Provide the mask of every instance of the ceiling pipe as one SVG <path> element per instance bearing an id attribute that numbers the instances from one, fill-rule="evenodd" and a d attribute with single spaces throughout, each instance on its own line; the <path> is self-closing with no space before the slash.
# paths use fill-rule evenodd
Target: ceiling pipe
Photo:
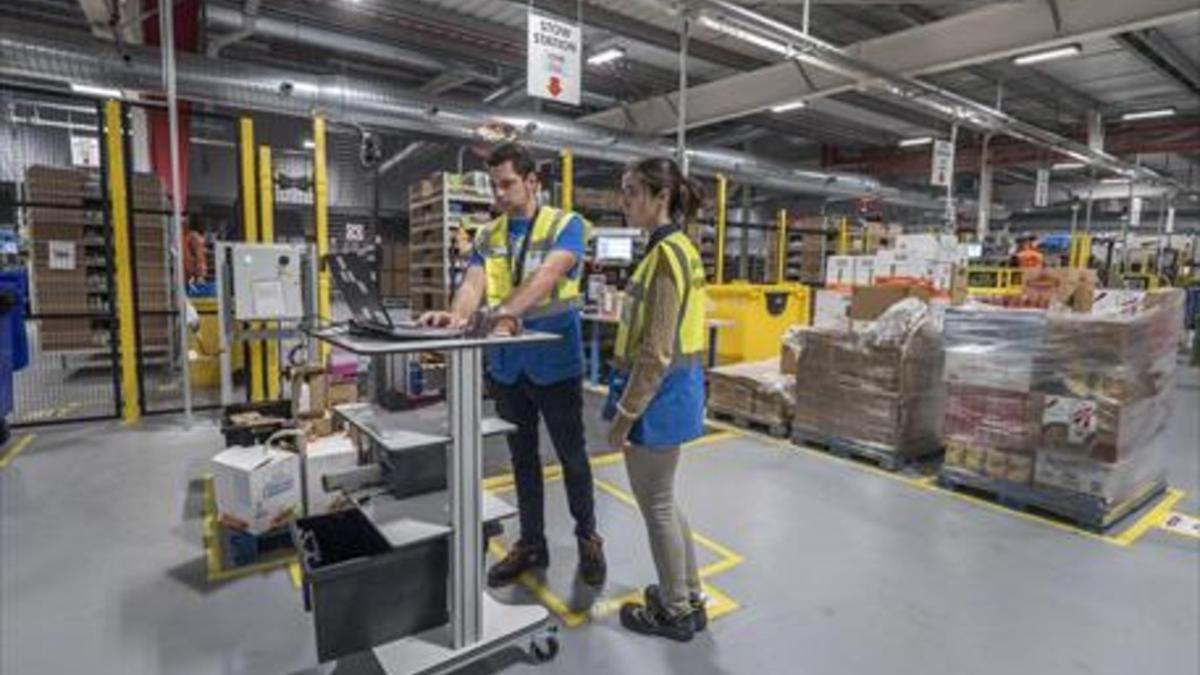
<path id="1" fill-rule="evenodd" d="M 208 8 L 207 13 L 217 10 L 230 13 L 232 21 L 224 28 L 234 32 L 215 38 L 209 42 L 207 53 L 209 57 L 216 58 L 223 49 L 256 33 L 260 0 L 246 0 L 243 12 L 228 10 L 214 5 Z"/>
<path id="2" fill-rule="evenodd" d="M 577 156 L 620 163 L 651 155 L 671 156 L 674 147 L 655 137 L 626 134 L 553 116 L 499 111 L 478 104 L 430 97 L 414 91 L 356 78 L 315 75 L 243 63 L 215 60 L 192 54 L 180 54 L 177 69 L 179 97 L 234 108 L 305 117 L 319 111 L 335 121 L 455 138 L 476 142 L 512 136 L 537 149 L 556 152 L 565 147 L 573 148 Z M 0 32 L 0 75 L 155 92 L 160 88 L 160 68 L 153 51 L 129 44 L 120 52 L 113 43 L 74 33 L 48 30 L 23 22 L 9 22 Z M 730 180 L 784 192 L 849 197 L 872 194 L 891 204 L 938 211 L 941 203 L 922 192 L 903 192 L 865 176 L 822 172 L 713 146 L 694 146 L 687 151 L 692 166 L 699 172 L 725 174 Z"/>
<path id="3" fill-rule="evenodd" d="M 480 72 L 467 64 L 434 57 L 417 51 L 399 47 L 391 43 L 366 38 L 308 25 L 296 20 L 287 20 L 264 15 L 255 17 L 248 33 L 240 37 L 254 34 L 266 38 L 340 53 L 353 55 L 432 73 L 441 73 L 447 71 L 470 72 L 473 80 L 491 84 L 499 83 L 497 74 Z M 246 15 L 230 7 L 218 4 L 210 4 L 206 10 L 207 25 L 210 30 L 242 32 Z M 231 40 L 221 46 L 226 46 L 237 40 Z M 232 35 L 217 40 L 227 41 Z M 209 55 L 214 56 L 210 48 Z"/>

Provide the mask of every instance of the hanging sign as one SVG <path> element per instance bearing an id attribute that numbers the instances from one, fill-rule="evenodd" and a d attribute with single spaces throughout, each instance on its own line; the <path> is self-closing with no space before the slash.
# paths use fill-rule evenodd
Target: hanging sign
<path id="1" fill-rule="evenodd" d="M 1143 199 L 1140 197 L 1133 197 L 1131 201 L 1130 216 L 1130 227 L 1137 227 L 1141 225 L 1143 206 Z"/>
<path id="2" fill-rule="evenodd" d="M 945 187 L 949 186 L 952 179 L 954 160 L 954 146 L 949 140 L 935 140 L 933 144 L 932 153 L 931 185 Z"/>
<path id="3" fill-rule="evenodd" d="M 100 167 L 100 150 L 99 139 L 95 137 L 79 136 L 72 136 L 70 139 L 70 147 L 72 164 L 76 166 L 93 167 Z"/>
<path id="4" fill-rule="evenodd" d="M 1046 207 L 1049 203 L 1049 192 L 1050 170 L 1045 168 L 1037 168 L 1034 204 L 1037 207 Z"/>
<path id="5" fill-rule="evenodd" d="M 1167 210 L 1165 225 L 1165 233 L 1170 234 L 1174 233 L 1176 212 L 1175 207 L 1171 206 Z"/>
<path id="6" fill-rule="evenodd" d="M 576 105 L 580 104 L 582 49 L 582 33 L 579 25 L 530 10 L 528 14 L 527 92 L 529 96 Z"/>

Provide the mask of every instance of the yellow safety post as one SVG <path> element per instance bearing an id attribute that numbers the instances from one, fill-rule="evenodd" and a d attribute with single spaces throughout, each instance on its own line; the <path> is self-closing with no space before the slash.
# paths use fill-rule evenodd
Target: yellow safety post
<path id="1" fill-rule="evenodd" d="M 1079 258 L 1079 269 L 1087 269 L 1091 260 L 1091 249 L 1092 235 L 1088 234 L 1081 235 L 1081 240 Z"/>
<path id="2" fill-rule="evenodd" d="M 716 249 L 715 272 L 715 284 L 719 285 L 724 283 L 725 248 L 727 220 L 727 178 L 719 173 L 716 178 Z"/>
<path id="3" fill-rule="evenodd" d="M 573 206 L 573 155 L 570 149 L 564 148 L 560 153 L 562 178 L 561 191 L 561 208 L 564 210 L 572 210 Z"/>
<path id="4" fill-rule="evenodd" d="M 253 119 L 244 116 L 239 123 L 239 140 L 241 191 L 243 214 L 244 241 L 251 244 L 259 241 L 257 190 L 256 189 L 258 177 L 256 169 Z M 249 369 L 248 367 L 250 397 L 252 401 L 261 401 L 265 399 L 263 360 L 263 346 L 261 341 L 253 339 L 250 343 Z M 251 330 L 259 327 L 255 324 L 251 324 Z"/>
<path id="5" fill-rule="evenodd" d="M 318 115 L 314 117 L 313 128 L 313 176 L 314 196 L 313 200 L 317 254 L 319 270 L 318 281 L 318 320 L 323 327 L 331 320 L 330 297 L 330 277 L 325 262 L 329 247 L 328 218 L 328 192 L 326 146 L 326 124 L 324 118 Z M 330 350 L 329 345 L 322 341 L 319 349 L 320 363 L 324 364 L 327 360 Z"/>
<path id="6" fill-rule="evenodd" d="M 778 220 L 778 245 L 777 268 L 777 283 L 783 283 L 786 281 L 786 266 L 788 255 L 787 224 L 787 209 L 780 209 L 777 216 Z"/>
<path id="7" fill-rule="evenodd" d="M 136 423 L 140 419 L 139 384 L 137 372 L 137 353 L 132 270 L 130 221 L 127 206 L 127 177 L 125 171 L 123 137 L 122 108 L 118 101 L 111 100 L 105 102 L 105 134 L 107 153 L 107 176 L 115 252 L 116 302 L 119 333 L 120 376 L 122 403 L 122 418 L 128 424 Z"/>
<path id="8" fill-rule="evenodd" d="M 850 248 L 850 242 L 849 223 L 847 218 L 843 217 L 840 221 L 837 248 L 837 255 L 848 255 Z"/>
<path id="9" fill-rule="evenodd" d="M 260 221 L 260 238 L 263 243 L 273 243 L 274 239 L 273 217 L 274 203 L 273 167 L 270 147 L 264 145 L 259 147 L 258 162 L 258 186 Z M 266 375 L 265 386 L 267 399 L 274 400 L 280 398 L 280 370 L 279 355 L 280 345 L 277 339 L 264 341 L 266 361 Z M 279 326 L 275 321 L 265 324 L 267 329 L 277 330 Z"/>

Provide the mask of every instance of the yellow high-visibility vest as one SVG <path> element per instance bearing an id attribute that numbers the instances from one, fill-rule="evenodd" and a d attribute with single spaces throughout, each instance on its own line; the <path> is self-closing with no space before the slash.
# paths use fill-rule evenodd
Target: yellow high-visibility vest
<path id="1" fill-rule="evenodd" d="M 482 227 L 475 239 L 475 251 L 483 258 L 486 278 L 486 302 L 489 307 L 496 307 L 503 303 L 520 284 L 534 276 L 552 249 L 559 234 L 576 213 L 544 206 L 539 208 L 528 233 L 522 279 L 514 279 L 520 264 L 520 243 L 514 249 L 510 246 L 507 214 Z M 525 314 L 525 318 L 537 318 L 558 313 L 581 305 L 580 279 L 564 275 L 557 283 L 553 292 L 530 311 Z"/>
<path id="2" fill-rule="evenodd" d="M 644 301 L 648 287 L 659 265 L 669 265 L 680 300 L 681 313 L 676 331 L 676 341 L 672 367 L 698 365 L 705 345 L 705 269 L 701 257 L 688 237 L 681 231 L 676 231 L 660 240 L 648 251 L 636 268 L 626 288 L 626 298 L 614 348 L 618 368 L 628 370 L 631 359 L 639 349 L 647 323 Z"/>

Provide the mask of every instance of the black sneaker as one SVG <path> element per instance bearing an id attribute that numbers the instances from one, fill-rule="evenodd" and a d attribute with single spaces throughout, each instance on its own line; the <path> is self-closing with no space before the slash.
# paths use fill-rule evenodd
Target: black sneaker
<path id="1" fill-rule="evenodd" d="M 579 570 L 580 576 L 585 583 L 594 587 L 602 586 L 606 578 L 607 568 L 603 548 L 603 540 L 598 534 L 594 533 L 587 537 L 578 539 L 579 561 Z"/>
<path id="2" fill-rule="evenodd" d="M 689 600 L 692 610 L 693 627 L 696 633 L 702 632 L 707 629 L 708 619 L 705 599 L 700 595 L 694 593 L 689 595 Z M 648 585 L 644 592 L 644 600 L 646 605 L 661 613 L 665 612 L 664 604 L 661 598 L 661 593 L 658 585 Z"/>
<path id="3" fill-rule="evenodd" d="M 658 636 L 681 642 L 688 642 L 692 640 L 695 632 L 691 612 L 677 617 L 670 617 L 648 606 L 634 603 L 627 603 L 620 609 L 620 616 L 621 624 L 627 629 L 643 635 Z"/>
<path id="4" fill-rule="evenodd" d="M 503 559 L 491 567 L 488 571 L 487 579 L 489 587 L 498 588 L 511 584 L 525 571 L 536 569 L 545 569 L 549 564 L 549 557 L 548 550 L 545 544 L 528 544 L 518 541 Z"/>

